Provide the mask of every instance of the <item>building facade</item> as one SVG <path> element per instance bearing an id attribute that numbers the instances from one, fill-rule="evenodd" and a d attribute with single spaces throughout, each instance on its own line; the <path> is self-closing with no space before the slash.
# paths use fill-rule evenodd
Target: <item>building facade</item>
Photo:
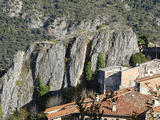
<path id="1" fill-rule="evenodd" d="M 160 60 L 156 59 L 145 63 L 143 63 L 141 64 L 136 67 L 130 68 L 128 68 L 120 66 L 115 66 L 102 69 L 99 72 L 99 79 L 98 79 L 100 86 L 100 93 L 106 93 L 104 92 L 108 90 L 112 90 L 114 91 L 120 89 L 131 87 L 133 87 L 138 90 L 142 93 L 145 94 L 149 94 L 149 90 L 147 85 L 146 87 L 146 84 L 150 84 L 151 87 L 155 88 L 157 83 L 159 86 L 160 84 Z"/>

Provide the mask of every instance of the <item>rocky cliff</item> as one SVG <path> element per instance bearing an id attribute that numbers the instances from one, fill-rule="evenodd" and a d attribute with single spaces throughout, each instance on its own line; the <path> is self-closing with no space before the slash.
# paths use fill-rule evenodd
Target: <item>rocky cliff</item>
<path id="1" fill-rule="evenodd" d="M 59 19 L 54 20 L 52 24 L 46 27 L 50 34 L 54 35 L 58 39 L 51 42 L 47 41 L 39 42 L 35 42 L 30 45 L 29 49 L 25 52 L 20 51 L 16 55 L 12 66 L 4 76 L 3 75 L 1 86 L 1 100 L 2 108 L 5 114 L 9 113 L 17 108 L 18 109 L 35 99 L 34 96 L 34 90 L 37 85 L 37 81 L 40 77 L 44 84 L 51 83 L 51 91 L 57 91 L 64 88 L 73 86 L 77 86 L 79 80 L 83 72 L 86 60 L 90 60 L 92 64 L 92 69 L 94 72 L 97 68 L 98 54 L 102 53 L 104 58 L 106 62 L 106 66 L 121 65 L 128 64 L 130 58 L 133 53 L 139 52 L 137 44 L 137 39 L 135 34 L 131 28 L 123 24 L 118 23 L 106 24 L 105 18 L 98 18 L 93 21 L 83 21 L 78 24 L 73 24 L 73 26 L 68 26 L 68 23 L 63 19 Z"/>

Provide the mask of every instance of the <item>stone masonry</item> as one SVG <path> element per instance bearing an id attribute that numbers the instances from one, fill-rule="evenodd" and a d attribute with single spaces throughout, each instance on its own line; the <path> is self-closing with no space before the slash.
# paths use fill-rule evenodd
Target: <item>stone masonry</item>
<path id="1" fill-rule="evenodd" d="M 130 68 L 119 66 L 108 67 L 103 69 L 99 70 L 99 81 L 98 79 L 100 86 L 100 93 L 104 93 L 109 90 L 115 91 L 116 90 L 124 88 L 133 87 L 137 90 L 143 94 L 151 94 L 149 93 L 149 89 L 148 87 L 156 89 L 156 85 L 160 85 L 160 60 L 156 59 L 154 60 L 144 63 L 141 64 L 136 67 Z"/>

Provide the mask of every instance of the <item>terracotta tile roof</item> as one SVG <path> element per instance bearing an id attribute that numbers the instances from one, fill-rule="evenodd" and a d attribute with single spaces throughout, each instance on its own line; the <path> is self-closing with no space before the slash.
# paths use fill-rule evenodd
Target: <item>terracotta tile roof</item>
<path id="1" fill-rule="evenodd" d="M 57 118 L 63 116 L 69 115 L 74 113 L 78 113 L 79 112 L 77 108 L 76 107 L 72 107 L 70 108 L 66 108 L 62 109 L 55 113 L 48 114 L 46 115 L 48 119 L 49 118 Z"/>
<path id="2" fill-rule="evenodd" d="M 43 112 L 46 113 L 57 110 L 57 109 L 61 109 L 67 106 L 74 105 L 75 105 L 75 102 L 70 103 L 66 104 L 53 107 L 49 108 L 48 108 Z"/>
<path id="3" fill-rule="evenodd" d="M 154 75 L 141 78 L 136 79 L 135 81 L 139 83 L 145 81 L 156 78 L 160 77 L 160 74 L 154 74 Z"/>
<path id="4" fill-rule="evenodd" d="M 152 97 L 150 96 L 143 95 L 139 93 L 132 90 L 132 88 L 127 88 L 125 89 L 119 90 L 114 93 L 118 94 L 114 97 L 118 97 L 117 102 L 116 100 L 116 105 L 117 109 L 114 113 L 114 111 L 112 111 L 112 104 L 111 99 L 107 99 L 107 100 L 101 103 L 101 107 L 100 109 L 101 111 L 104 110 L 104 115 L 116 115 L 127 116 L 131 116 L 133 112 L 137 112 L 135 113 L 140 114 L 142 113 L 148 109 L 146 106 L 146 101 L 152 99 Z M 46 109 L 45 112 L 48 118 L 57 118 L 63 116 L 69 115 L 70 114 L 77 113 L 79 112 L 75 104 L 75 102 L 71 102 L 73 103 L 70 103 L 54 107 Z M 85 102 L 87 105 L 87 107 L 90 107 L 91 105 L 91 101 L 93 101 L 89 98 L 88 97 L 85 101 Z M 101 101 L 104 97 L 105 99 L 105 94 L 99 96 L 99 97 Z"/>
<path id="5" fill-rule="evenodd" d="M 74 113 L 78 113 L 79 112 L 76 105 L 75 106 L 75 102 L 71 102 L 73 103 L 70 103 L 62 105 L 49 108 L 48 108 L 43 112 L 46 114 L 47 118 L 57 118 L 63 116 L 69 115 Z M 92 100 L 93 99 L 87 98 L 86 98 L 84 102 L 88 104 L 87 105 L 86 107 L 88 107 L 92 104 L 90 104 Z"/>
<path id="6" fill-rule="evenodd" d="M 130 116 L 132 116 L 133 112 L 138 113 L 136 114 L 140 114 L 147 110 L 148 110 L 148 108 L 146 102 L 148 100 L 152 99 L 152 97 L 140 94 L 140 93 L 133 91 L 130 92 L 123 95 L 119 96 L 116 102 L 116 111 L 112 111 L 112 106 L 113 106 L 111 101 L 104 101 L 102 104 L 102 105 L 101 109 L 104 110 L 104 114 L 109 115 L 107 114 L 113 115 Z"/>

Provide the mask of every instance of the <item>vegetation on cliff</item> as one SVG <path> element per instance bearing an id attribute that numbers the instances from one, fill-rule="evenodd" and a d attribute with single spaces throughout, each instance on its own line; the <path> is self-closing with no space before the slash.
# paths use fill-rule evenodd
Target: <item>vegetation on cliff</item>
<path id="1" fill-rule="evenodd" d="M 72 86 L 77 84 L 78 79 L 86 79 L 89 84 L 88 86 L 94 86 L 96 89 L 98 85 L 96 78 L 97 74 L 96 70 L 105 67 L 105 64 L 120 64 L 124 57 L 123 61 L 128 62 L 126 56 L 130 58 L 131 54 L 135 54 L 137 44 L 136 40 L 135 31 L 139 37 L 139 42 L 142 44 L 146 44 L 150 41 L 155 41 L 160 39 L 160 33 L 159 25 L 157 20 L 160 16 L 158 13 L 159 9 L 156 5 L 160 5 L 158 0 L 148 3 L 148 0 L 137 0 L 133 1 L 125 0 L 121 1 L 113 0 L 51 0 L 22 0 L 23 3 L 22 8 L 18 16 L 9 16 L 4 9 L 14 9 L 7 4 L 9 3 L 1 1 L 0 10 L 0 68 L 6 69 L 10 66 L 13 55 L 19 50 L 24 50 L 29 43 L 35 41 L 48 40 L 53 43 L 60 43 L 53 35 L 48 33 L 48 26 L 50 26 L 56 18 L 64 18 L 57 25 L 59 31 L 59 25 L 68 24 L 62 29 L 58 33 L 73 32 L 73 34 L 75 29 L 72 30 L 68 29 L 72 26 L 76 28 L 78 25 L 86 26 L 86 24 L 92 24 L 86 29 L 90 29 L 93 25 L 96 29 L 96 34 L 92 33 L 85 33 L 87 30 L 80 29 L 78 34 L 76 36 L 70 36 L 75 40 L 68 45 L 69 40 L 66 38 L 62 41 L 66 44 L 52 46 L 45 48 L 46 44 L 43 43 L 33 47 L 34 50 L 27 54 L 28 59 L 23 59 L 23 63 L 29 63 L 29 66 L 25 80 L 34 84 L 31 88 L 35 88 L 35 91 L 30 92 L 30 90 L 24 92 L 29 92 L 34 94 L 37 93 L 37 105 L 35 119 L 40 119 L 38 112 L 44 110 L 46 106 L 49 107 L 74 100 L 78 90 Z M 85 42 L 83 44 L 83 39 L 89 39 L 90 35 L 92 40 L 89 40 L 91 45 L 88 49 L 93 51 L 87 51 L 88 54 L 91 53 L 92 59 L 88 61 L 85 67 L 85 78 L 82 74 L 85 57 L 89 57 L 85 52 L 87 46 Z M 137 63 L 145 62 L 144 57 L 140 52 L 131 57 L 131 65 L 136 66 Z M 64 90 L 62 95 L 49 99 L 48 95 L 50 90 L 51 86 L 53 91 L 59 90 L 70 87 L 72 87 Z M 43 81 L 39 79 L 38 81 L 38 85 L 34 85 L 38 78 L 29 79 L 35 76 L 35 71 L 45 73 L 47 77 Z M 29 117 L 27 112 L 22 110 L 16 111 L 13 117 L 18 118 L 22 115 Z M 21 81 L 18 79 L 15 86 L 21 86 Z M 113 31 L 113 37 L 108 38 L 108 33 Z M 134 29 L 134 32 L 130 29 L 126 28 L 126 24 L 130 26 Z M 64 61 L 63 55 L 67 57 L 67 65 Z M 52 85 L 45 85 L 48 81 L 52 81 Z M 93 20 L 100 20 L 105 19 L 104 24 L 98 21 Z M 124 50 L 129 46 L 131 52 Z M 55 105 L 49 102 L 53 100 L 57 103 Z M 12 90 L 8 90 L 10 95 L 14 93 Z M 93 73 L 92 67 L 97 68 Z M 63 97 L 66 99 L 57 101 L 57 99 L 61 99 Z M 39 23 L 43 23 L 36 26 L 34 23 Z M 53 85 L 54 81 L 58 81 L 57 84 Z M 135 41 L 129 44 L 129 40 Z M 13 85 L 11 81 L 8 80 L 9 78 L 5 81 L 8 81 Z M 62 82 L 60 82 L 60 77 L 62 76 Z M 105 59 L 109 58 L 110 63 Z M 53 78 L 53 76 L 58 78 L 58 80 Z M 60 73 L 61 76 L 59 77 L 57 73 Z M 61 58 L 62 62 L 58 63 Z M 51 29 L 55 28 L 51 25 Z M 43 45 L 44 49 L 40 49 Z M 110 56 L 106 56 L 110 52 Z M 47 60 L 49 64 L 45 64 Z M 56 70 L 50 68 L 55 68 L 57 66 Z M 16 103 L 16 99 L 12 100 Z M 62 70 L 65 66 L 65 71 Z M 84 90 L 87 95 L 89 94 Z M 16 12 L 15 10 L 10 12 Z M 121 27 L 121 30 L 117 29 Z M 104 56 L 100 53 L 104 53 Z M 58 54 L 60 58 L 57 58 Z M 117 62 L 114 60 L 120 60 Z M 94 19 L 98 17 L 99 19 Z M 57 69 L 61 67 L 62 69 Z M 26 88 L 30 89 L 31 87 Z M 32 112 L 28 113 L 32 114 Z"/>
<path id="2" fill-rule="evenodd" d="M 141 53 L 137 53 L 133 55 L 132 56 L 130 60 L 130 64 L 135 67 L 136 66 L 140 64 L 141 63 L 146 62 L 146 60 L 145 56 Z"/>
<path id="3" fill-rule="evenodd" d="M 11 13 L 17 12 L 7 3 L 9 2 L 1 0 L 0 11 L 0 68 L 4 69 L 9 67 L 14 54 L 19 50 L 24 50 L 29 43 L 38 40 L 49 40 L 50 38 L 46 30 L 47 26 L 49 26 L 56 17 L 65 17 L 69 23 L 71 21 L 75 23 L 79 23 L 81 21 L 85 19 L 95 19 L 95 17 L 100 16 L 102 17 L 107 16 L 109 25 L 112 22 L 122 22 L 132 27 L 137 34 L 141 33 L 146 36 L 149 41 L 153 41 L 157 40 L 158 41 L 160 37 L 159 20 L 160 17 L 159 12 L 160 1 L 156 0 L 151 1 L 145 0 L 132 0 L 134 1 L 126 0 L 121 1 L 113 0 L 72 0 L 39 0 L 35 1 L 27 0 L 22 0 L 23 5 L 21 10 L 18 16 L 12 17 L 7 16 L 6 10 L 11 10 Z M 42 22 L 41 27 L 37 28 L 29 28 L 35 23 Z"/>
<path id="4" fill-rule="evenodd" d="M 101 52 L 98 56 L 98 69 L 104 68 L 105 66 L 105 61 L 102 53 Z"/>

